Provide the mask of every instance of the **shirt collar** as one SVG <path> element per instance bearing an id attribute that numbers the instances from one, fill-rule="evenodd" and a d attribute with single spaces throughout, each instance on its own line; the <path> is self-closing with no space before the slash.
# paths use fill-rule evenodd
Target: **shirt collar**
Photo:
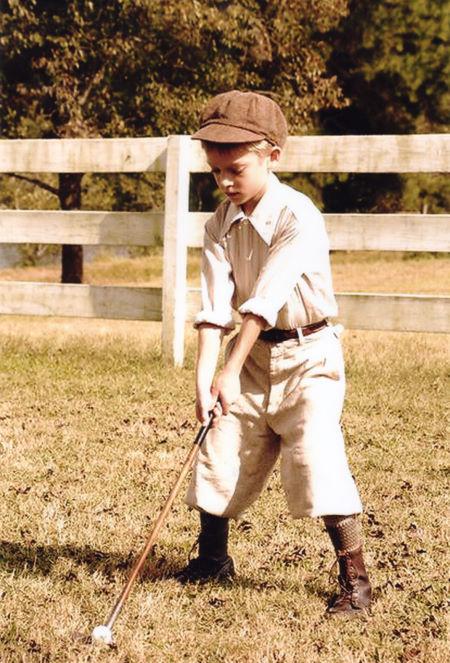
<path id="1" fill-rule="evenodd" d="M 224 234 L 228 233 L 233 224 L 247 218 L 267 245 L 270 245 L 274 230 L 282 208 L 282 197 L 278 194 L 282 185 L 276 176 L 271 172 L 269 176 L 267 189 L 250 216 L 246 217 L 241 207 L 230 202 L 224 221 Z"/>

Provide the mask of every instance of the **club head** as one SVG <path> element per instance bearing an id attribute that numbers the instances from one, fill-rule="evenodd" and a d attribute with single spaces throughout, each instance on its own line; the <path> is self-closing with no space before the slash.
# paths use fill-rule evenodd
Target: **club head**
<path id="1" fill-rule="evenodd" d="M 102 645 L 107 645 L 114 648 L 114 644 L 113 635 L 111 629 L 107 626 L 103 625 L 100 625 L 95 627 L 92 633 L 92 643 Z"/>
<path id="2" fill-rule="evenodd" d="M 104 639 L 96 637 L 95 639 L 93 634 L 90 635 L 86 633 L 78 632 L 74 632 L 70 635 L 73 641 L 76 645 L 88 647 L 94 645 L 99 647 L 103 646 L 107 646 L 111 649 L 118 649 L 116 644 L 112 639 L 107 643 Z"/>

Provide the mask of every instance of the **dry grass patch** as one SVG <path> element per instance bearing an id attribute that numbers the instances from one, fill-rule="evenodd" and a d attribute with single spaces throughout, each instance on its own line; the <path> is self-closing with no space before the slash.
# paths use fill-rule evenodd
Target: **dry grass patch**
<path id="1" fill-rule="evenodd" d="M 428 253 L 416 254 L 397 252 L 378 252 L 363 251 L 359 252 L 336 252 L 331 255 L 332 269 L 335 289 L 340 292 L 362 292 L 408 294 L 450 294 L 450 263 L 448 254 L 432 254 Z"/>
<path id="2" fill-rule="evenodd" d="M 331 258 L 335 289 L 341 292 L 371 292 L 429 294 L 450 294 L 450 262 L 447 254 L 414 254 L 394 252 L 346 252 L 338 251 L 332 253 Z M 160 287 L 162 283 L 162 272 L 163 268 L 162 249 L 153 249 L 150 255 L 131 258 L 121 258 L 105 255 L 85 264 L 84 282 L 88 284 Z M 0 280 L 9 280 L 47 282 L 59 282 L 61 269 L 58 265 L 43 267 L 12 268 L 0 270 Z M 198 287 L 200 283 L 200 252 L 192 248 L 188 253 L 187 272 L 188 284 L 193 287 Z"/>
<path id="3" fill-rule="evenodd" d="M 348 370 L 348 396 L 343 419 L 350 459 L 366 508 L 363 521 L 368 561 L 376 594 L 371 618 L 346 622 L 327 619 L 323 612 L 332 588 L 328 572 L 334 559 L 322 523 L 314 520 L 291 521 L 276 473 L 265 493 L 240 524 L 231 528 L 231 549 L 239 570 L 235 583 L 181 588 L 170 577 L 185 562 L 197 531 L 197 517 L 178 499 L 143 575 L 135 587 L 115 627 L 118 649 L 97 649 L 78 641 L 75 633 L 87 634 L 108 615 L 179 471 L 196 432 L 193 402 L 193 334 L 189 332 L 186 367 L 177 370 L 164 365 L 159 356 L 159 324 L 0 318 L 0 454 L 2 463 L 0 517 L 0 662 L 47 663 L 65 662 L 170 663 L 394 663 L 444 663 L 447 659 L 445 609 L 446 569 L 445 473 L 448 461 L 445 401 L 449 343 L 445 335 L 345 332 L 343 338 Z"/>

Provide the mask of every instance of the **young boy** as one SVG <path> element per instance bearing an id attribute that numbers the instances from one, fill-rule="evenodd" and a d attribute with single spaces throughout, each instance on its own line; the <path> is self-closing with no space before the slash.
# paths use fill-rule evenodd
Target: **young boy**
<path id="1" fill-rule="evenodd" d="M 343 359 L 339 339 L 327 319 L 337 314 L 329 263 L 329 247 L 322 216 L 308 197 L 281 183 L 272 172 L 287 137 L 287 123 L 279 106 L 268 97 L 250 92 L 231 91 L 212 98 L 201 115 L 200 128 L 192 137 L 201 141 L 218 186 L 226 197 L 205 227 L 202 275 L 203 310 L 197 315 L 198 349 L 196 372 L 196 410 L 199 421 L 205 425 L 210 411 L 214 413 L 213 426 L 200 451 L 187 496 L 187 503 L 200 511 L 199 555 L 175 576 L 181 583 L 234 576 L 234 563 L 227 550 L 229 518 L 238 519 L 259 496 L 280 455 L 282 485 L 292 517 L 322 516 L 338 558 L 340 591 L 328 608 L 329 613 L 352 615 L 369 609 L 371 590 L 362 555 L 361 527 L 355 515 L 362 511 L 357 489 L 348 467 L 340 425 L 345 386 Z M 234 328 L 233 310 L 242 316 L 240 330 L 227 345 L 223 369 L 215 376 L 222 338 Z"/>

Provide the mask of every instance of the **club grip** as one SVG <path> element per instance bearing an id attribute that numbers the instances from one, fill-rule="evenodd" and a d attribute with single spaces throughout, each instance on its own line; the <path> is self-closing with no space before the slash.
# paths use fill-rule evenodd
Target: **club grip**
<path id="1" fill-rule="evenodd" d="M 200 447 L 202 444 L 207 434 L 211 427 L 214 417 L 213 411 L 209 412 L 209 419 L 206 425 L 202 426 L 198 432 L 198 433 L 194 441 L 193 445 L 196 446 Z"/>

